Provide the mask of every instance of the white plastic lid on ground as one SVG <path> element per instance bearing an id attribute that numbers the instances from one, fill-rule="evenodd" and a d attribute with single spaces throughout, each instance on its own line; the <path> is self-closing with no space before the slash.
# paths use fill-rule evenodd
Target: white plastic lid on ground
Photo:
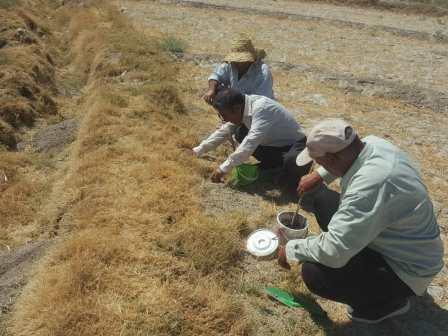
<path id="1" fill-rule="evenodd" d="M 277 235 L 273 232 L 269 230 L 265 229 L 261 229 L 256 231 L 255 231 L 248 237 L 247 242 L 247 248 L 248 252 L 255 256 L 259 257 L 263 257 L 272 255 L 277 249 L 279 245 L 279 239 Z"/>

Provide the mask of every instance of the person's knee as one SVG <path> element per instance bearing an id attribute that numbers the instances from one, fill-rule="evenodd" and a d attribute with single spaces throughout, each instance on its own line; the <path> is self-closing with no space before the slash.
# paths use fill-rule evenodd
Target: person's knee
<path id="1" fill-rule="evenodd" d="M 320 296 L 324 296 L 324 284 L 325 280 L 323 274 L 323 273 L 318 264 L 314 263 L 306 262 L 302 266 L 302 278 L 305 284 L 310 291 L 315 294 Z"/>
<path id="2" fill-rule="evenodd" d="M 296 162 L 298 154 L 298 153 L 293 152 L 291 153 L 287 153 L 284 157 L 284 164 L 287 169 L 292 172 L 296 175 L 298 179 L 300 179 L 304 176 L 310 173 L 311 163 L 308 164 L 304 166 L 298 166 Z"/>
<path id="3" fill-rule="evenodd" d="M 283 165 L 285 170 L 293 177 L 298 181 L 301 177 L 303 175 L 301 167 L 297 166 L 296 161 L 297 156 L 298 154 L 294 151 L 290 150 L 290 151 L 284 154 L 283 157 Z"/>
<path id="4" fill-rule="evenodd" d="M 323 184 L 316 192 L 314 196 L 314 200 L 313 204 L 315 209 L 313 213 L 315 214 L 317 220 L 319 225 L 323 231 L 327 231 L 328 224 L 330 223 L 331 219 L 338 209 L 339 205 L 339 200 L 340 194 L 328 188 Z"/>
<path id="5" fill-rule="evenodd" d="M 317 188 L 315 194 L 315 198 L 316 202 L 329 205 L 333 208 L 337 208 L 339 204 L 339 202 L 340 194 L 334 190 L 330 189 L 325 185 L 321 184 L 319 188 Z"/>

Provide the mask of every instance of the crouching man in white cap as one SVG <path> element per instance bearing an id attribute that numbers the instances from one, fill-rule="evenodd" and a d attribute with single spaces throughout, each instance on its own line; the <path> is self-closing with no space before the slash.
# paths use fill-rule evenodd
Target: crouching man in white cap
<path id="1" fill-rule="evenodd" d="M 430 198 L 417 169 L 412 164 L 406 154 L 386 140 L 373 136 L 369 136 L 361 140 L 350 125 L 340 119 L 329 119 L 319 123 L 309 133 L 305 150 L 296 158 L 299 166 L 308 164 L 313 160 L 321 166 L 317 171 L 303 177 L 300 181 L 298 191 L 307 193 L 312 198 L 311 207 L 322 230 L 321 234 L 303 239 L 290 241 L 279 252 L 279 264 L 288 268 L 291 261 L 302 261 L 302 276 L 305 283 L 312 292 L 327 299 L 347 304 L 349 317 L 359 322 L 374 323 L 407 312 L 410 306 L 409 297 L 416 295 L 423 295 L 433 278 L 443 268 L 443 245 Z M 322 186 L 322 182 L 330 183 L 336 178 L 340 178 L 341 194 L 336 193 Z"/>

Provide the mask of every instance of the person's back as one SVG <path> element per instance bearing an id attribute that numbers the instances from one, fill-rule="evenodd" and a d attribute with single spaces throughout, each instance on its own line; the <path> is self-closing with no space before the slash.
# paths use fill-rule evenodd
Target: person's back
<path id="1" fill-rule="evenodd" d="M 222 182 L 223 177 L 234 168 L 247 161 L 252 154 L 259 162 L 258 168 L 262 170 L 276 170 L 287 183 L 287 187 L 292 184 L 295 194 L 295 183 L 307 172 L 309 167 L 301 168 L 295 164 L 295 159 L 304 147 L 306 139 L 301 127 L 292 114 L 276 101 L 263 96 L 253 95 L 244 95 L 233 89 L 226 88 L 219 91 L 213 102 L 213 106 L 224 123 L 214 132 L 197 146 L 191 149 L 198 157 L 215 148 L 233 136 L 239 144 L 223 163 L 218 168 L 211 177 L 213 182 Z"/>
<path id="2" fill-rule="evenodd" d="M 431 277 L 439 272 L 443 265 L 443 246 L 438 225 L 434 214 L 433 207 L 426 188 L 418 171 L 404 152 L 386 140 L 373 136 L 368 136 L 362 140 L 366 145 L 363 161 L 364 163 L 354 175 L 345 177 L 351 179 L 340 184 L 346 189 L 341 192 L 341 199 L 347 193 L 356 192 L 361 194 L 365 191 L 366 197 L 370 195 L 381 196 L 380 202 L 383 222 L 377 224 L 385 226 L 379 234 L 368 246 L 374 250 L 381 253 L 400 278 L 406 282 L 413 281 L 415 288 L 426 287 L 414 282 L 416 277 Z M 377 190 L 373 194 L 370 189 Z M 424 283 L 428 281 L 421 279 Z"/>
<path id="3" fill-rule="evenodd" d="M 407 312 L 410 307 L 409 297 L 423 295 L 434 276 L 443 268 L 443 247 L 431 200 L 418 171 L 404 152 L 386 140 L 373 136 L 361 139 L 351 125 L 341 119 L 328 119 L 320 122 L 309 132 L 306 147 L 297 157 L 297 165 L 302 166 L 314 160 L 321 166 L 314 172 L 303 177 L 299 184 L 299 192 L 308 193 L 308 209 L 313 212 L 321 229 L 321 234 L 303 239 L 289 241 L 279 252 L 279 264 L 288 268 L 288 262 L 298 260 L 302 262 L 302 278 L 307 287 L 314 293 L 328 299 L 349 305 L 348 316 L 354 320 L 367 323 L 376 323 Z M 340 177 L 341 193 L 327 188 L 321 182 L 329 183 Z"/>
<path id="4" fill-rule="evenodd" d="M 223 86 L 230 87 L 244 94 L 257 95 L 263 96 L 274 99 L 273 84 L 272 75 L 268 65 L 261 60 L 258 60 L 252 64 L 244 75 L 240 77 L 236 65 L 231 63 L 223 63 L 217 67 L 209 78 L 209 80 L 214 80 L 219 81 Z"/>
<path id="5" fill-rule="evenodd" d="M 273 84 L 273 80 L 271 72 L 268 65 L 263 62 L 263 59 L 266 55 L 265 50 L 255 49 L 250 38 L 243 33 L 233 40 L 230 52 L 225 58 L 223 63 L 218 65 L 211 74 L 208 79 L 208 89 L 202 98 L 211 105 L 217 93 L 220 88 L 231 88 L 243 94 L 252 95 L 262 95 L 274 99 Z"/>
<path id="6" fill-rule="evenodd" d="M 259 95 L 246 95 L 246 101 L 247 105 L 246 112 L 243 117 L 243 122 L 248 129 L 251 129 L 253 123 L 261 124 L 265 124 L 262 144 L 270 146 L 277 146 L 277 147 L 289 145 L 294 142 L 304 138 L 303 129 L 290 112 L 286 108 L 276 101 L 267 97 Z"/>

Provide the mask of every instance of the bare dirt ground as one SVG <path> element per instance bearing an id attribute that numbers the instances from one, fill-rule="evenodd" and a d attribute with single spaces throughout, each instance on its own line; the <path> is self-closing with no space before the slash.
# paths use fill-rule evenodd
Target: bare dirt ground
<path id="1" fill-rule="evenodd" d="M 12 251 L 5 251 L 0 254 L 0 287 L 2 288 L 0 292 L 0 310 L 1 314 L 7 313 L 12 305 L 22 286 L 26 283 L 31 267 L 35 261 L 39 259 L 42 255 L 49 243 L 48 239 L 47 240 L 36 241 L 25 245 Z"/>
<path id="2" fill-rule="evenodd" d="M 244 31 L 253 35 L 257 47 L 263 47 L 268 53 L 267 63 L 272 65 L 277 97 L 297 118 L 306 128 L 323 117 L 342 117 L 353 123 L 363 135 L 372 134 L 387 138 L 407 151 L 418 162 L 435 204 L 438 218 L 445 242 L 448 228 L 447 192 L 448 154 L 448 139 L 446 135 L 446 125 L 448 121 L 448 68 L 447 17 L 440 18 L 394 13 L 379 10 L 285 1 L 216 0 L 210 1 L 119 1 L 122 11 L 132 18 L 135 24 L 151 34 L 154 29 L 187 42 L 186 52 L 175 57 L 184 64 L 180 78 L 191 82 L 190 103 L 201 117 L 197 127 L 205 136 L 217 123 L 212 113 L 205 117 L 208 108 L 198 99 L 206 86 L 207 75 L 227 51 L 227 42 L 236 33 Z M 433 282 L 428 295 L 414 300 L 412 311 L 405 316 L 373 326 L 361 326 L 349 322 L 345 315 L 345 307 L 320 299 L 316 301 L 328 315 L 310 314 L 301 310 L 293 311 L 269 301 L 263 294 L 263 287 L 270 285 L 285 287 L 304 293 L 297 273 L 281 272 L 274 261 L 258 262 L 248 255 L 241 266 L 246 270 L 237 290 L 246 303 L 246 312 L 254 324 L 254 335 L 446 335 L 448 331 L 448 273 L 445 268 Z M 274 225 L 278 209 L 295 207 L 280 196 L 276 187 L 267 183 L 244 190 L 233 189 L 226 185 L 215 185 L 205 180 L 202 185 L 204 206 L 211 216 L 218 216 L 224 212 L 244 213 L 253 227 Z M 221 150 L 211 161 L 211 165 L 218 163 L 224 154 Z M 317 233 L 315 222 L 311 229 Z"/>

